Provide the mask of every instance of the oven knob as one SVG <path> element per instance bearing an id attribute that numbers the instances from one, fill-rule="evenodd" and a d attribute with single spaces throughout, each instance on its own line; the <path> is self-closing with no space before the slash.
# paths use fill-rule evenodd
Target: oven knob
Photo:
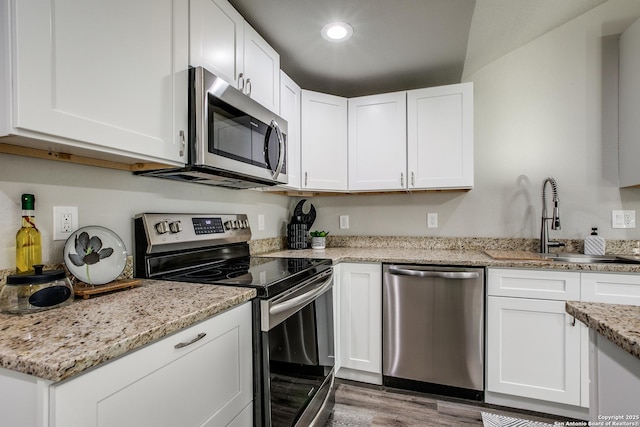
<path id="1" fill-rule="evenodd" d="M 170 223 L 169 224 L 169 228 L 172 233 L 177 233 L 181 231 L 182 231 L 182 226 L 180 221 L 175 221 Z"/>
<path id="2" fill-rule="evenodd" d="M 232 229 L 238 229 L 239 227 L 238 221 L 236 220 L 232 220 Z"/>
<path id="3" fill-rule="evenodd" d="M 160 234 L 164 234 L 168 232 L 169 230 L 169 226 L 168 221 L 163 221 L 156 223 L 155 226 L 156 231 Z"/>
<path id="4" fill-rule="evenodd" d="M 230 230 L 232 227 L 232 222 L 229 220 L 224 223 L 224 226 L 225 230 Z"/>
<path id="5" fill-rule="evenodd" d="M 244 219 L 246 220 L 243 220 L 244 226 L 244 228 L 249 228 L 250 225 L 248 219 Z"/>

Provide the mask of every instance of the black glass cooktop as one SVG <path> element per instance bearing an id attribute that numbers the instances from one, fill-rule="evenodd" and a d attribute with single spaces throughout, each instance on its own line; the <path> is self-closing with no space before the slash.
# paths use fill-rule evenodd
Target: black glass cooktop
<path id="1" fill-rule="evenodd" d="M 170 280 L 256 288 L 258 297 L 267 297 L 275 295 L 294 286 L 307 278 L 319 273 L 323 270 L 331 267 L 331 261 L 326 259 L 285 258 L 265 257 L 242 257 L 227 260 L 200 268 L 195 268 L 179 274 L 165 277 Z"/>

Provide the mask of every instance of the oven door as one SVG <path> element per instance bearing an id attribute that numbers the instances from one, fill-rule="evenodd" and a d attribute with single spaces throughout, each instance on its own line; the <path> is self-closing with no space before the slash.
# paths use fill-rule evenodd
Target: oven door
<path id="1" fill-rule="evenodd" d="M 334 360 L 332 278 L 332 269 L 328 269 L 319 277 L 312 278 L 291 292 L 271 300 L 261 301 L 261 322 L 264 363 L 269 363 L 265 368 L 263 399 L 266 425 L 279 426 L 301 426 L 322 425 L 333 405 L 333 374 Z"/>

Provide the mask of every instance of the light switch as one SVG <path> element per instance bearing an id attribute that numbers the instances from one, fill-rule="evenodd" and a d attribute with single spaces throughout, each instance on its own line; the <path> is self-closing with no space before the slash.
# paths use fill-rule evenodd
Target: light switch
<path id="1" fill-rule="evenodd" d="M 635 219 L 635 210 L 612 210 L 612 228 L 636 228 Z"/>

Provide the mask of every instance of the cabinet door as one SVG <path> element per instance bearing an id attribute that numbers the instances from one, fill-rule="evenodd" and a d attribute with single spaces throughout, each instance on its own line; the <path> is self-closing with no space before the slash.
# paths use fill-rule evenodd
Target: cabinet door
<path id="1" fill-rule="evenodd" d="M 303 90 L 302 95 L 302 136 L 301 140 L 302 154 L 302 185 L 303 189 L 334 190 L 342 191 L 347 190 L 347 98 Z"/>
<path id="2" fill-rule="evenodd" d="M 14 107 L 13 126 L 17 134 L 61 142 L 68 147 L 88 148 L 94 151 L 126 156 L 131 158 L 170 161 L 178 164 L 184 161 L 184 134 L 187 130 L 188 5 L 186 0 L 142 0 L 134 2 L 123 0 L 104 1 L 92 0 L 14 1 L 15 61 L 13 71 Z M 41 148 L 46 149 L 51 145 L 42 144 Z"/>
<path id="3" fill-rule="evenodd" d="M 579 406 L 581 402 L 580 361 L 580 326 L 565 311 L 565 302 L 517 298 L 495 297 L 489 296 L 488 301 L 487 338 L 487 391 Z"/>
<path id="4" fill-rule="evenodd" d="M 244 92 L 249 96 L 273 112 L 279 112 L 280 96 L 280 59 L 279 55 L 249 24 L 245 22 L 244 27 L 244 61 L 243 69 L 245 79 L 244 86 Z"/>
<path id="5" fill-rule="evenodd" d="M 473 184 L 474 159 L 473 154 L 473 88 L 472 83 L 457 84 L 409 91 L 407 95 L 407 123 L 409 188 L 471 188 Z"/>
<path id="6" fill-rule="evenodd" d="M 251 303 L 247 303 L 134 352 L 63 383 L 51 387 L 51 427 L 114 427 L 127 426 L 148 427 L 202 426 L 227 425 L 241 413 L 252 401 L 252 360 Z M 176 348 L 177 344 L 192 342 L 187 346 Z M 198 340 L 199 334 L 206 334 Z"/>
<path id="7" fill-rule="evenodd" d="M 348 136 L 349 190 L 396 190 L 406 188 L 407 181 L 406 176 L 406 92 L 399 92 L 380 95 L 375 95 L 348 99 Z"/>
<path id="8" fill-rule="evenodd" d="M 637 141 L 640 137 L 640 122 L 637 118 L 637 113 L 640 109 L 640 69 L 640 29 L 640 20 L 636 20 L 620 37 L 619 46 L 619 157 L 619 187 L 634 186 L 640 184 L 640 171 L 638 159 L 640 158 L 640 145 Z"/>
<path id="9" fill-rule="evenodd" d="M 635 274 L 591 273 L 581 273 L 581 301 L 589 302 L 593 302 L 634 305 L 640 306 L 640 275 Z"/>
<path id="10" fill-rule="evenodd" d="M 189 64 L 193 66 L 201 66 L 237 87 L 239 74 L 242 72 L 243 64 L 244 38 L 244 18 L 225 0 L 190 0 L 190 20 L 189 24 L 190 48 Z"/>
<path id="11" fill-rule="evenodd" d="M 280 116 L 287 121 L 288 126 L 287 141 L 287 145 L 286 170 L 288 178 L 288 183 L 286 187 L 300 190 L 301 186 L 300 174 L 301 170 L 300 131 L 301 95 L 301 88 L 287 75 L 281 71 L 280 91 L 281 93 Z"/>
<path id="12" fill-rule="evenodd" d="M 381 296 L 382 276 L 380 264 L 358 264 L 342 263 L 340 269 L 339 294 L 339 357 L 340 369 L 336 375 L 341 378 L 381 384 L 382 322 L 382 306 Z"/>

